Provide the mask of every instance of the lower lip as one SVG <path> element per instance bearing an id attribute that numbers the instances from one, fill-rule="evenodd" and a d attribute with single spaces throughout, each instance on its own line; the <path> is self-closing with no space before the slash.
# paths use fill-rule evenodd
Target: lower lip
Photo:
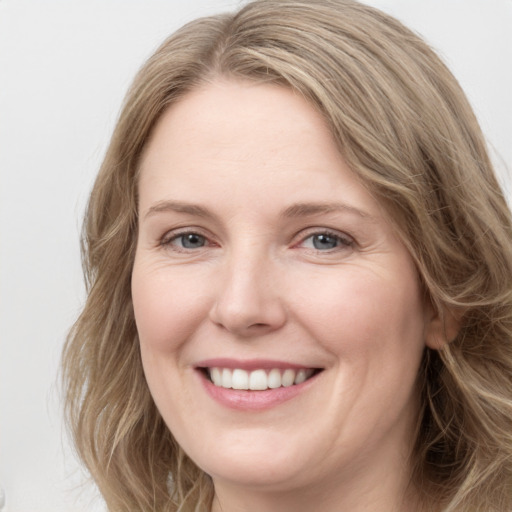
<path id="1" fill-rule="evenodd" d="M 228 389 L 214 385 L 202 372 L 199 372 L 204 387 L 209 396 L 222 405 L 232 409 L 251 411 L 257 411 L 271 408 L 279 405 L 289 400 L 306 391 L 316 379 L 317 375 L 300 384 L 284 387 L 259 391 Z"/>

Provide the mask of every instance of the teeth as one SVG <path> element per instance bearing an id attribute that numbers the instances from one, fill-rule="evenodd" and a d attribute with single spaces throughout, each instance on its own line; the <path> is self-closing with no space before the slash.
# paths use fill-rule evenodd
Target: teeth
<path id="1" fill-rule="evenodd" d="M 305 381 L 307 377 L 306 375 L 306 371 L 302 369 L 297 372 L 294 382 L 294 384 L 299 384 Z"/>
<path id="2" fill-rule="evenodd" d="M 232 374 L 231 370 L 227 369 L 223 369 L 222 371 L 222 375 L 221 386 L 225 388 L 231 388 L 232 386 Z"/>
<path id="3" fill-rule="evenodd" d="M 293 385 L 295 378 L 295 374 L 296 374 L 295 370 L 290 369 L 286 369 L 283 374 L 282 377 L 282 386 L 284 387 L 288 387 L 292 385 Z"/>
<path id="4" fill-rule="evenodd" d="M 249 389 L 249 375 L 247 371 L 240 369 L 235 369 L 232 373 L 232 378 L 231 387 L 234 389 L 245 390 Z M 225 368 L 224 372 L 227 370 Z"/>
<path id="5" fill-rule="evenodd" d="M 272 369 L 269 373 L 267 377 L 267 384 L 269 388 L 273 389 L 281 387 L 282 383 L 281 373 L 279 369 Z"/>
<path id="6" fill-rule="evenodd" d="M 297 371 L 292 369 L 281 370 L 276 368 L 269 371 L 260 369 L 249 372 L 242 369 L 214 368 L 209 368 L 209 375 L 214 385 L 220 387 L 229 389 L 246 390 L 258 390 L 275 389 L 281 387 L 287 387 L 299 384 L 305 381 L 313 375 L 314 369 L 301 369 Z"/>
<path id="7" fill-rule="evenodd" d="M 218 368 L 212 368 L 210 371 L 210 376 L 213 383 L 217 386 L 222 386 L 222 373 L 220 369 Z"/>
<path id="8" fill-rule="evenodd" d="M 266 373 L 264 370 L 257 370 L 251 372 L 249 378 L 249 389 L 254 390 L 264 390 L 268 388 L 268 381 Z"/>

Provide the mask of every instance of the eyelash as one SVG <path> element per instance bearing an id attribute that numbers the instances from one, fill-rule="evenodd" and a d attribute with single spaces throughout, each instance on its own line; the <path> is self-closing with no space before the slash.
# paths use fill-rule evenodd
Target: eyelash
<path id="1" fill-rule="evenodd" d="M 182 231 L 176 232 L 166 233 L 160 242 L 160 245 L 167 248 L 172 248 L 177 252 L 185 252 L 194 251 L 194 248 L 176 247 L 175 245 L 173 248 L 173 243 L 181 238 L 182 239 L 187 236 L 192 236 L 194 235 L 203 239 L 207 245 L 216 245 L 208 242 L 208 237 L 202 233 L 198 230 L 187 229 Z M 204 248 L 202 246 L 198 248 Z"/>
<path id="2" fill-rule="evenodd" d="M 327 229 L 316 229 L 311 231 L 301 238 L 301 241 L 295 247 L 302 245 L 309 239 L 313 239 L 315 237 L 325 236 L 336 241 L 336 247 L 325 250 L 322 250 L 314 247 L 309 249 L 316 252 L 325 253 L 330 253 L 335 252 L 353 247 L 355 242 L 353 238 L 346 234 L 334 231 Z"/>
<path id="3" fill-rule="evenodd" d="M 209 246 L 215 246 L 216 244 L 211 242 L 206 235 L 201 233 L 200 230 L 187 229 L 182 231 L 168 233 L 161 239 L 160 244 L 162 247 L 169 248 L 177 252 L 191 252 Z M 304 248 L 308 250 L 319 253 L 330 253 L 335 252 L 353 247 L 355 243 L 354 239 L 348 235 L 327 229 L 318 228 L 310 231 L 301 237 L 298 243 L 293 245 L 293 248 L 299 248 L 309 239 L 316 237 L 324 236 L 334 240 L 336 244 L 335 247 L 322 250 L 314 247 Z M 204 240 L 205 244 L 195 248 L 177 247 L 172 243 L 187 236 L 196 236 Z"/>

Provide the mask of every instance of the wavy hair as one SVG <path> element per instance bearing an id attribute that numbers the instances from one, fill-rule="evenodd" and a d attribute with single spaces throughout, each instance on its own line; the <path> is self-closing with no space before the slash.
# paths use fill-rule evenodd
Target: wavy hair
<path id="1" fill-rule="evenodd" d="M 478 123 L 457 81 L 423 40 L 393 18 L 353 0 L 254 0 L 235 13 L 209 17 L 190 22 L 165 41 L 141 69 L 128 93 L 106 155 L 90 197 L 83 229 L 83 262 L 88 294 L 85 307 L 69 334 L 63 353 L 63 379 L 67 418 L 77 450 L 99 488 L 110 511 L 209 511 L 214 484 L 182 451 L 156 409 L 143 374 L 131 297 L 130 285 L 137 233 L 137 189 L 139 160 L 154 127 L 163 112 L 190 91 L 220 76 L 282 85 L 297 91 L 324 116 L 347 163 L 374 195 L 387 207 L 417 266 L 426 292 L 439 313 L 456 317 L 460 326 L 456 338 L 440 345 L 439 350 L 426 349 L 420 375 L 422 405 L 416 435 L 411 483 L 421 494 L 425 510 L 501 512 L 512 510 L 512 226 L 510 212 L 496 179 Z"/>

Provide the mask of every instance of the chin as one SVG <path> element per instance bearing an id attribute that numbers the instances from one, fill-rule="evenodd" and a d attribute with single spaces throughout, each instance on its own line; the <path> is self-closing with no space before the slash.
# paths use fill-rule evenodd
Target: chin
<path id="1" fill-rule="evenodd" d="M 231 464 L 221 467 L 217 464 L 213 464 L 212 467 L 205 467 L 203 470 L 212 477 L 214 482 L 220 482 L 229 483 L 234 486 L 249 489 L 256 489 L 260 491 L 273 492 L 281 492 L 290 491 L 297 488 L 303 487 L 303 483 L 298 481 L 298 473 L 297 468 L 292 468 L 290 463 L 286 464 L 281 464 L 269 463 L 261 465 L 247 461 L 247 463 L 243 463 Z"/>
<path id="2" fill-rule="evenodd" d="M 303 458 L 299 447 L 285 447 L 282 442 L 276 444 L 269 442 L 269 434 L 267 430 L 266 438 L 259 442 L 255 438 L 244 439 L 242 443 L 234 442 L 225 449 L 218 446 L 212 449 L 204 449 L 202 454 L 192 453 L 191 457 L 198 466 L 216 481 L 229 482 L 233 485 L 263 489 L 270 491 L 275 491 L 291 489 L 296 485 L 303 485 L 305 482 L 298 482 L 300 476 L 309 475 L 312 464 Z M 204 456 L 207 451 L 208 457 Z"/>

